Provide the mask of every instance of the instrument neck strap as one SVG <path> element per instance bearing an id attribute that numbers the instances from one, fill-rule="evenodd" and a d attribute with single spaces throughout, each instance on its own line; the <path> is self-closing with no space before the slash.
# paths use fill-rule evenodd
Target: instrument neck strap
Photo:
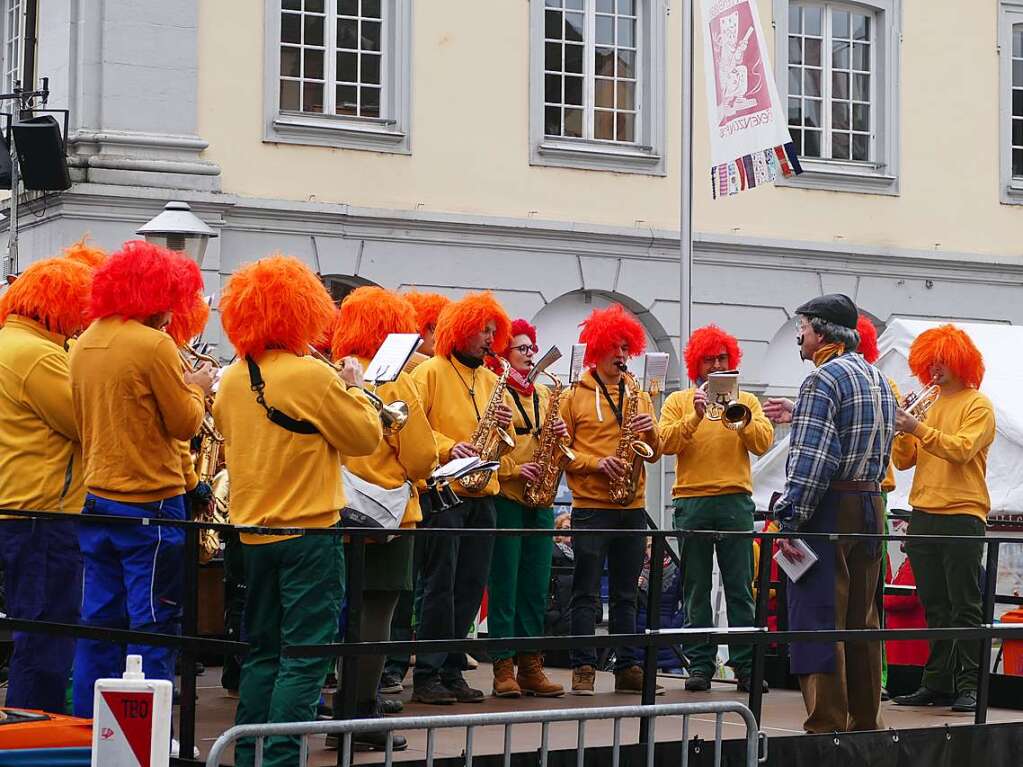
<path id="1" fill-rule="evenodd" d="M 539 397 L 536 391 L 533 392 L 532 399 L 534 419 L 531 421 L 521 401 L 520 396 L 514 389 L 508 388 L 519 412 L 522 416 L 526 425 L 525 427 L 515 427 L 515 431 L 517 435 L 534 434 L 539 434 L 541 421 L 540 418 Z"/>
<path id="2" fill-rule="evenodd" d="M 481 414 L 475 396 L 476 373 L 479 365 L 472 366 L 466 365 L 472 368 L 472 384 L 467 383 L 461 373 L 450 358 L 448 358 L 449 363 L 468 393 L 470 397 L 475 413 L 477 422 L 481 420 Z M 453 352 L 457 359 L 461 362 L 463 358 L 458 352 Z"/>
<path id="3" fill-rule="evenodd" d="M 609 406 L 610 406 L 618 424 L 622 427 L 624 398 L 625 394 L 625 385 L 624 378 L 619 379 L 618 386 L 618 400 L 617 404 L 612 400 L 607 387 L 604 383 L 595 369 L 593 369 L 592 374 Z"/>
<path id="4" fill-rule="evenodd" d="M 251 390 L 256 393 L 256 399 L 266 412 L 268 420 L 290 432 L 307 435 L 318 434 L 319 430 L 315 425 L 307 421 L 293 418 L 271 406 L 267 405 L 264 394 L 265 390 L 265 382 L 262 377 L 260 369 L 250 356 L 245 357 L 248 368 Z"/>

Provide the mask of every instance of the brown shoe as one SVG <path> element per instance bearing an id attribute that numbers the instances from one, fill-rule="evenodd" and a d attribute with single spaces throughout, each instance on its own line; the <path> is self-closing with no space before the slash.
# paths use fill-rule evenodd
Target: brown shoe
<path id="1" fill-rule="evenodd" d="M 517 658 L 518 664 L 518 671 L 517 678 L 518 686 L 524 694 L 540 697 L 561 697 L 565 692 L 563 686 L 555 683 L 548 678 L 543 670 L 542 656 L 538 654 L 519 654 Z"/>
<path id="2" fill-rule="evenodd" d="M 522 695 L 522 691 L 515 678 L 514 660 L 510 658 L 494 660 L 493 669 L 494 676 L 493 689 L 494 697 L 517 698 Z"/>
<path id="3" fill-rule="evenodd" d="M 626 669 L 615 672 L 615 693 L 641 694 L 643 690 L 644 673 L 640 666 L 635 665 Z M 666 690 L 660 685 L 655 685 L 655 695 L 662 695 Z"/>
<path id="4" fill-rule="evenodd" d="M 592 666 L 586 665 L 573 669 L 571 694 L 575 695 L 588 696 L 594 695 L 595 670 Z"/>

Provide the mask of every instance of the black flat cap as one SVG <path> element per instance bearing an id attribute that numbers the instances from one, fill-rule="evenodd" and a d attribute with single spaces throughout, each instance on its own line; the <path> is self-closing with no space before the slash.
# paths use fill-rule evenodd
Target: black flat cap
<path id="1" fill-rule="evenodd" d="M 849 297 L 843 294 L 828 294 L 813 299 L 805 303 L 796 309 L 796 314 L 817 317 L 854 330 L 857 328 L 858 312 L 856 305 Z"/>

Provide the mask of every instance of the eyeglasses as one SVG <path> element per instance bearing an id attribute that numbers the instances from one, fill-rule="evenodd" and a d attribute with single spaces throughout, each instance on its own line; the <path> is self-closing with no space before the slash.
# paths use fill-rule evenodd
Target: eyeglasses
<path id="1" fill-rule="evenodd" d="M 524 355 L 530 352 L 534 353 L 534 354 L 538 352 L 539 348 L 536 344 L 524 344 L 522 345 L 510 347 L 511 350 L 515 350 Z"/>

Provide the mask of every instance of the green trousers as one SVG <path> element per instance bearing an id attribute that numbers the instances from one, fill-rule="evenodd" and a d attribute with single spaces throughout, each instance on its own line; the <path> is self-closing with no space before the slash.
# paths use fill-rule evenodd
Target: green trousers
<path id="1" fill-rule="evenodd" d="M 713 625 L 711 601 L 713 559 L 715 548 L 724 588 L 729 626 L 753 626 L 755 613 L 752 589 L 753 567 L 752 539 L 730 537 L 717 541 L 702 537 L 683 538 L 681 553 L 683 573 L 684 606 L 687 617 L 686 627 L 709 627 Z M 678 530 L 752 531 L 755 506 L 749 494 L 730 494 L 718 496 L 675 499 L 674 527 Z M 684 648 L 691 661 L 691 671 L 712 675 L 715 669 L 717 650 L 715 645 L 704 643 Z M 751 645 L 729 645 L 729 663 L 740 678 L 750 676 L 753 654 Z"/>
<path id="2" fill-rule="evenodd" d="M 488 637 L 495 638 L 543 636 L 546 610 L 549 593 L 553 544 L 553 538 L 549 536 L 498 536 L 495 540 L 488 586 Z M 495 499 L 497 529 L 554 529 L 553 509 L 530 509 L 498 495 Z M 498 650 L 491 654 L 495 660 L 514 657 L 515 651 Z"/>
<path id="3" fill-rule="evenodd" d="M 929 628 L 961 627 L 975 627 L 983 622 L 980 570 L 984 545 L 985 525 L 977 516 L 959 514 L 955 515 L 934 514 L 913 510 L 908 530 L 908 535 L 949 535 L 976 536 L 976 541 L 907 541 L 905 546 L 916 581 L 917 594 L 924 608 Z M 930 642 L 930 653 L 922 677 L 922 686 L 939 693 L 950 694 L 976 690 L 981 640 L 937 640 Z M 989 572 L 986 577 L 997 577 Z"/>
<path id="4" fill-rule="evenodd" d="M 328 658 L 282 658 L 282 648 L 289 645 L 330 643 L 336 640 L 341 603 L 344 593 L 344 561 L 340 536 L 307 535 L 287 540 L 259 545 L 243 544 L 247 593 L 244 621 L 246 637 L 251 647 L 242 668 L 235 724 L 272 723 L 315 720 L 321 691 L 330 663 Z M 264 741 L 263 764 L 267 767 L 282 767 L 298 764 L 299 740 L 295 737 L 272 737 Z M 240 740 L 236 746 L 235 763 L 238 767 L 248 767 L 254 763 L 254 740 Z"/>

